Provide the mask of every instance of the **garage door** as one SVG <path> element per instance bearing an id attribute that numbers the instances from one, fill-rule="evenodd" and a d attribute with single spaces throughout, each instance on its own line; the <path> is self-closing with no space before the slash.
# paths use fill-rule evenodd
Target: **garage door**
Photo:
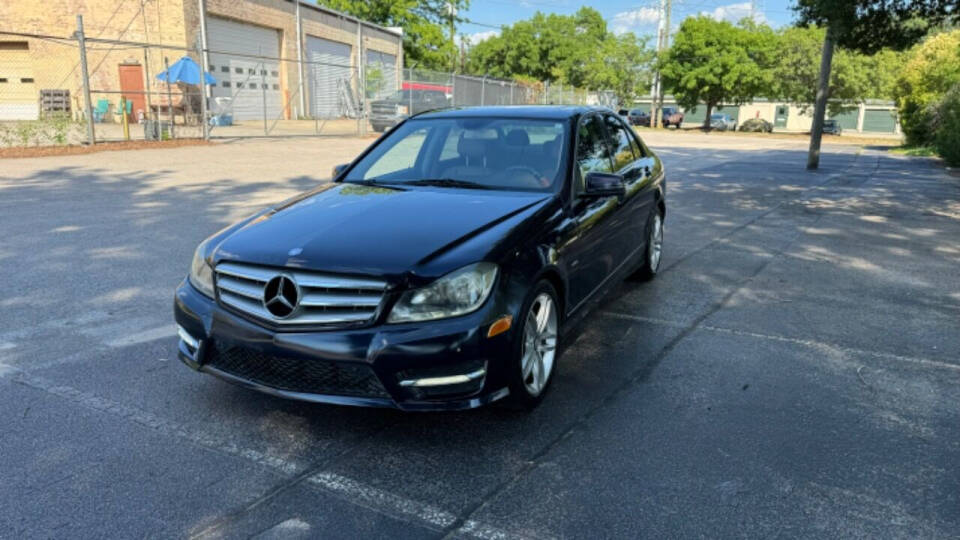
<path id="1" fill-rule="evenodd" d="M 874 110 L 868 109 L 864 112 L 863 132 L 873 132 L 894 133 L 896 127 L 895 110 L 878 109 Z"/>
<path id="2" fill-rule="evenodd" d="M 828 117 L 831 119 L 837 121 L 838 125 L 845 131 L 855 131 L 857 128 L 858 117 L 859 113 L 857 109 L 848 109 L 850 110 L 845 110 L 836 115 Z"/>
<path id="3" fill-rule="evenodd" d="M 23 41 L 11 42 L 0 42 L 0 120 L 35 120 L 38 116 L 38 92 L 34 82 L 32 66 L 27 42 Z"/>
<path id="4" fill-rule="evenodd" d="M 367 56 L 367 71 L 365 75 L 368 82 L 368 97 L 372 99 L 378 99 L 392 95 L 397 89 L 397 74 L 396 70 L 397 60 L 397 56 L 377 51 L 368 51 Z"/>
<path id="5" fill-rule="evenodd" d="M 232 98 L 234 120 L 262 120 L 265 108 L 268 119 L 281 118 L 282 106 L 279 68 L 280 40 L 279 31 L 271 29 L 209 16 L 207 20 L 208 34 L 208 46 L 211 51 L 209 61 L 212 75 L 218 80 L 211 94 L 216 98 L 223 97 Z M 264 56 L 270 58 L 254 58 L 250 56 Z"/>
<path id="6" fill-rule="evenodd" d="M 310 36 L 306 37 L 306 49 L 309 66 L 310 110 L 314 118 L 330 118 L 346 116 L 353 116 L 355 104 L 352 94 L 352 70 L 350 66 L 352 45 Z"/>

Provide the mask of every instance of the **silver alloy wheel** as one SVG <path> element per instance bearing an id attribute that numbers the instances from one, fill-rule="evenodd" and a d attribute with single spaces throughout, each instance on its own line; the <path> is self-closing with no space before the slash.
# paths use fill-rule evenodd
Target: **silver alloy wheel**
<path id="1" fill-rule="evenodd" d="M 651 229 L 649 255 L 649 267 L 652 272 L 657 272 L 660 263 L 662 252 L 663 235 L 662 218 L 659 212 L 654 213 L 654 220 Z"/>
<path id="2" fill-rule="evenodd" d="M 521 373 L 523 382 L 529 394 L 535 397 L 541 393 L 549 380 L 554 364 L 556 351 L 558 320 L 555 304 L 551 296 L 546 293 L 541 293 L 533 300 L 524 323 L 523 338 L 523 346 L 521 356 Z"/>

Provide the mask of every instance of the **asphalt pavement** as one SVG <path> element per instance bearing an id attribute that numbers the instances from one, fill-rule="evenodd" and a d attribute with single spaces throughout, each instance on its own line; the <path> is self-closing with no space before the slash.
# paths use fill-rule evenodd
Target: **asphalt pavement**
<path id="1" fill-rule="evenodd" d="M 173 289 L 186 272 L 193 249 L 206 235 L 265 204 L 308 188 L 370 141 L 303 139 L 0 162 L 0 538 L 206 537 L 213 538 L 534 538 L 811 537 L 957 538 L 960 524 L 960 179 L 930 160 L 898 157 L 855 146 L 827 147 L 819 172 L 806 172 L 803 142 L 651 134 L 650 142 L 667 163 L 669 180 L 664 261 L 661 275 L 650 283 L 626 282 L 608 297 L 561 358 L 552 390 L 537 410 L 526 414 L 495 408 L 460 413 L 420 414 L 305 404 L 262 395 L 193 372 L 176 360 L 171 307 Z"/>

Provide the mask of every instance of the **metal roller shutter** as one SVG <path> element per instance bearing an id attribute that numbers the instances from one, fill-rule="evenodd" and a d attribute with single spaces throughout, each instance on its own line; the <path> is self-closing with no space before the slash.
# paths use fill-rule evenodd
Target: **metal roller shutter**
<path id="1" fill-rule="evenodd" d="M 27 41 L 19 42 L 0 42 L 0 120 L 35 120 L 38 116 L 38 102 L 39 96 L 33 77 L 33 73 Z"/>
<path id="2" fill-rule="evenodd" d="M 855 131 L 857 128 L 857 123 L 859 114 L 857 109 L 849 109 L 840 112 L 836 115 L 830 117 L 830 119 L 835 120 L 844 131 Z"/>
<path id="3" fill-rule="evenodd" d="M 397 73 L 396 69 L 397 59 L 396 55 L 375 51 L 367 51 L 367 62 L 368 70 L 366 75 L 367 81 L 376 80 L 374 85 L 368 84 L 368 97 L 371 99 L 379 99 L 392 95 L 397 89 Z M 371 74 L 379 74 L 376 79 L 372 79 Z"/>
<path id="4" fill-rule="evenodd" d="M 740 109 L 739 106 L 733 106 L 729 105 L 727 106 L 721 106 L 717 108 L 714 113 L 728 114 L 739 126 L 739 113 Z"/>
<path id="5" fill-rule="evenodd" d="M 262 120 L 265 112 L 268 119 L 280 119 L 282 112 L 279 59 L 280 55 L 280 36 L 278 30 L 208 16 L 207 20 L 208 46 L 211 51 L 209 60 L 212 74 L 218 81 L 211 94 L 215 97 L 231 97 L 234 120 Z M 255 58 L 251 56 L 261 56 L 270 58 Z"/>
<path id="6" fill-rule="evenodd" d="M 878 109 L 868 109 L 864 111 L 863 132 L 873 132 L 894 133 L 896 128 L 896 110 Z"/>
<path id="7" fill-rule="evenodd" d="M 350 66 L 352 45 L 310 36 L 306 36 L 306 52 L 308 64 L 311 115 L 316 118 L 333 118 L 353 115 L 355 105 L 352 100 L 352 70 Z"/>

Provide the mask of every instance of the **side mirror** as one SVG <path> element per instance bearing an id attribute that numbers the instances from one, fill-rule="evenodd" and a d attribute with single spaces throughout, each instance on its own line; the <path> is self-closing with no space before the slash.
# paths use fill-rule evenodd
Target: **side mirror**
<path id="1" fill-rule="evenodd" d="M 584 195 L 597 198 L 614 196 L 621 197 L 625 196 L 626 190 L 622 176 L 615 174 L 599 172 L 590 172 L 586 174 L 585 185 L 585 190 Z"/>
<path id="2" fill-rule="evenodd" d="M 335 165 L 332 170 L 332 174 L 331 178 L 334 179 L 338 177 L 349 165 L 350 164 L 338 164 L 340 165 Z"/>

